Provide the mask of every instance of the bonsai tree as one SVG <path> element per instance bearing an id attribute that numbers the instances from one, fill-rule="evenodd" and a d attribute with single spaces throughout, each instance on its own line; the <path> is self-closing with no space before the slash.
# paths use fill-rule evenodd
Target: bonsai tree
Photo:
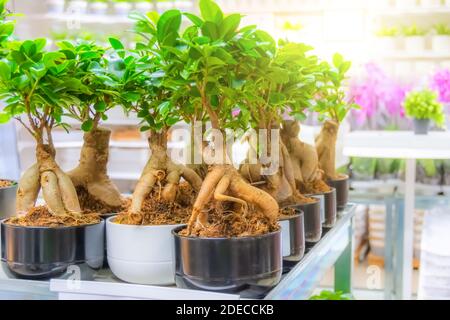
<path id="1" fill-rule="evenodd" d="M 335 157 L 337 136 L 340 124 L 344 119 L 351 108 L 358 108 L 358 106 L 352 103 L 348 103 L 345 98 L 345 93 L 342 87 L 347 73 L 351 66 L 351 62 L 346 60 L 339 54 L 333 55 L 333 62 L 332 66 L 323 63 L 324 71 L 322 81 L 322 86 L 315 105 L 313 109 L 320 114 L 320 118 L 324 120 L 322 128 L 318 136 L 315 141 L 320 167 L 324 172 L 326 179 L 334 180 L 339 179 L 340 175 L 336 172 Z"/>
<path id="2" fill-rule="evenodd" d="M 104 57 L 105 49 L 89 42 L 83 42 L 76 44 L 63 40 L 58 46 L 76 62 L 73 69 L 75 74 L 71 75 L 85 86 L 90 88 L 90 93 L 80 92 L 77 96 L 77 103 L 70 106 L 67 110 L 67 115 L 79 121 L 84 132 L 83 143 L 80 155 L 79 165 L 68 174 L 76 188 L 82 210 L 100 213 L 109 213 L 121 211 L 122 199 L 118 189 L 107 175 L 107 166 L 109 154 L 109 144 L 111 132 L 109 129 L 100 127 L 100 121 L 108 119 L 104 113 L 117 105 L 119 92 L 115 91 L 119 85 L 108 75 L 110 69 L 114 68 L 114 61 Z"/>
<path id="3" fill-rule="evenodd" d="M 121 57 L 121 66 L 116 72 L 116 76 L 124 85 L 124 89 L 129 92 L 125 99 L 127 108 L 144 121 L 140 131 L 148 131 L 151 156 L 145 167 L 133 193 L 131 205 L 127 212 L 119 217 L 116 221 L 120 223 L 141 224 L 158 224 L 181 223 L 187 222 L 192 205 L 191 197 L 186 200 L 189 195 L 189 190 L 180 186 L 180 181 L 183 177 L 195 192 L 199 192 L 202 181 L 196 172 L 186 166 L 172 161 L 168 154 L 167 145 L 169 129 L 175 124 L 185 118 L 191 112 L 190 107 L 177 92 L 181 86 L 186 86 L 186 81 L 182 76 L 184 66 L 179 56 L 184 54 L 181 45 L 179 33 L 182 17 L 181 11 L 176 10 L 170 10 L 159 16 L 156 12 L 147 15 L 133 14 L 136 20 L 135 31 L 144 37 L 144 41 L 137 44 L 136 53 Z"/>
<path id="4" fill-rule="evenodd" d="M 215 2 L 208 0 L 200 0 L 201 17 L 190 14 L 185 14 L 194 23 L 184 33 L 183 38 L 189 49 L 185 57 L 183 75 L 192 85 L 185 88 L 183 94 L 192 97 L 192 105 L 198 105 L 204 113 L 203 120 L 211 123 L 214 139 L 203 153 L 205 160 L 209 165 L 209 170 L 196 199 L 185 234 L 193 236 L 228 236 L 251 235 L 265 233 L 277 228 L 278 208 L 276 200 L 267 193 L 251 185 L 243 178 L 232 164 L 229 152 L 223 142 L 223 133 L 228 129 L 245 129 L 247 125 L 235 120 L 233 113 L 239 102 L 239 96 L 234 85 L 240 81 L 239 69 L 250 52 L 256 52 L 255 43 L 250 37 L 249 28 L 239 28 L 241 17 L 236 14 L 225 16 Z M 210 224 L 209 217 L 215 222 Z"/>
<path id="5" fill-rule="evenodd" d="M 248 113 L 248 121 L 253 129 L 258 130 L 262 129 L 268 132 L 275 130 L 279 131 L 282 125 L 286 133 L 286 125 L 282 123 L 285 116 L 291 115 L 299 118 L 303 116 L 303 112 L 315 90 L 315 74 L 317 67 L 317 56 L 307 56 L 306 52 L 312 48 L 302 44 L 286 43 L 277 47 L 274 40 L 268 35 L 261 31 L 254 31 L 255 47 L 258 43 L 259 58 L 254 55 L 246 58 L 249 62 L 242 91 L 243 99 L 240 115 L 243 119 Z M 266 180 L 266 185 L 262 187 L 275 198 L 280 205 L 285 205 L 309 201 L 297 191 L 297 184 L 303 181 L 301 167 L 298 161 L 293 162 L 294 150 L 299 154 L 303 154 L 305 148 L 301 146 L 301 150 L 294 149 L 289 139 L 278 140 L 279 167 L 274 173 L 267 175 L 262 174 L 263 164 L 250 164 L 249 161 L 241 166 L 241 173 L 250 181 Z M 264 141 L 258 141 L 266 146 L 271 145 L 271 135 L 268 134 Z M 257 148 L 259 153 L 263 148 L 260 144 Z M 257 150 L 251 150 L 254 154 Z"/>
<path id="6" fill-rule="evenodd" d="M 0 61 L 1 96 L 6 105 L 1 116 L 2 122 L 14 118 L 21 123 L 36 141 L 36 155 L 37 163 L 27 170 L 20 180 L 17 197 L 17 214 L 22 215 L 29 212 L 24 223 L 48 224 L 54 222 L 61 224 L 84 224 L 97 219 L 90 215 L 82 215 L 80 206 L 74 185 L 67 174 L 62 171 L 55 160 L 55 151 L 52 138 L 52 130 L 57 126 L 65 126 L 62 121 L 62 116 L 65 110 L 77 102 L 76 94 L 83 92 L 89 95 L 90 89 L 82 84 L 80 80 L 72 77 L 71 72 L 76 62 L 65 51 L 45 52 L 43 49 L 46 43 L 45 38 L 20 42 L 11 42 L 7 44 L 8 56 Z M 40 188 L 48 208 L 39 212 L 37 220 L 33 214 L 33 210 Z"/>
<path id="7" fill-rule="evenodd" d="M 435 122 L 438 127 L 443 127 L 445 123 L 445 116 L 442 104 L 438 102 L 437 93 L 427 89 L 419 91 L 413 91 L 407 94 L 405 98 L 404 105 L 405 113 L 406 115 L 415 119 L 429 119 Z"/>

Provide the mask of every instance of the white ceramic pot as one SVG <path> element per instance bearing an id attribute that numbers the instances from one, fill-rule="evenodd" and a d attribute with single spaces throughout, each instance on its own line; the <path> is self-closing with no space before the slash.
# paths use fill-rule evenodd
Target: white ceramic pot
<path id="1" fill-rule="evenodd" d="M 47 9 L 49 13 L 58 14 L 60 14 L 64 12 L 65 6 L 65 0 L 48 0 L 46 1 L 47 7 Z"/>
<path id="2" fill-rule="evenodd" d="M 113 4 L 114 10 L 117 15 L 129 15 L 127 14 L 131 11 L 132 7 L 131 3 L 127 2 L 117 2 Z"/>
<path id="3" fill-rule="evenodd" d="M 441 0 L 420 0 L 420 6 L 424 8 L 432 8 L 439 7 L 441 4 Z"/>
<path id="4" fill-rule="evenodd" d="M 434 52 L 445 53 L 450 53 L 450 35 L 433 35 L 432 38 L 432 49 Z"/>
<path id="5" fill-rule="evenodd" d="M 142 1 L 136 2 L 134 6 L 137 11 L 145 13 L 151 11 L 153 7 L 151 2 L 147 1 Z"/>
<path id="6" fill-rule="evenodd" d="M 404 49 L 409 52 L 421 52 L 425 51 L 426 44 L 425 39 L 427 39 L 423 36 L 410 36 L 404 38 Z"/>
<path id="7" fill-rule="evenodd" d="M 90 13 L 98 15 L 104 15 L 107 13 L 108 7 L 108 3 L 104 2 L 91 2 L 89 8 Z"/>
<path id="8" fill-rule="evenodd" d="M 68 3 L 67 10 L 69 13 L 70 14 L 85 14 L 87 11 L 88 4 L 87 1 L 81 0 L 73 0 L 69 2 Z"/>
<path id="9" fill-rule="evenodd" d="M 379 37 L 377 40 L 377 44 L 380 51 L 381 52 L 392 52 L 397 50 L 397 44 L 398 42 L 396 37 Z"/>
<path id="10" fill-rule="evenodd" d="M 127 282 L 139 284 L 160 285 L 170 285 L 174 283 L 173 259 L 173 251 L 174 241 L 171 231 L 181 225 L 139 226 L 117 224 L 113 222 L 114 216 L 106 220 L 107 254 L 108 263 L 112 272 L 120 279 Z"/>
<path id="11" fill-rule="evenodd" d="M 395 6 L 400 9 L 411 9 L 416 7 L 418 3 L 417 0 L 395 0 Z"/>

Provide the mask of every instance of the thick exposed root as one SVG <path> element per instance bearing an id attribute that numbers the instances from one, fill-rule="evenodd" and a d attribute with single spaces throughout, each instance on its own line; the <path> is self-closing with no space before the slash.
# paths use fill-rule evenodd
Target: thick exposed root
<path id="1" fill-rule="evenodd" d="M 101 219 L 97 214 L 89 214 L 77 215 L 69 214 L 55 215 L 51 213 L 47 207 L 43 206 L 39 206 L 31 209 L 26 215 L 19 217 L 15 217 L 8 219 L 6 223 L 13 225 L 23 226 L 42 227 L 61 227 L 78 226 L 99 223 Z"/>
<path id="2" fill-rule="evenodd" d="M 159 133 L 154 133 L 150 136 L 149 141 L 152 154 L 144 169 L 133 194 L 131 204 L 127 211 L 122 214 L 116 221 L 119 223 L 130 224 L 171 224 L 186 223 L 193 204 L 193 194 L 198 192 L 201 188 L 202 180 L 193 170 L 182 165 L 174 163 L 168 156 L 166 150 L 166 137 L 165 132 Z M 181 178 L 185 178 L 185 183 L 180 183 Z"/>
<path id="3" fill-rule="evenodd" d="M 111 180 L 107 174 L 107 166 L 109 155 L 109 144 L 111 132 L 109 129 L 99 128 L 84 134 L 84 143 L 80 154 L 80 158 L 78 167 L 67 173 L 78 192 L 78 197 L 90 200 L 88 201 L 81 201 L 81 210 L 88 212 L 115 213 L 121 211 L 123 200 L 119 190 Z M 88 198 L 81 192 L 88 193 Z"/>
<path id="4" fill-rule="evenodd" d="M 339 128 L 339 124 L 336 121 L 326 120 L 323 125 L 320 133 L 315 141 L 320 167 L 324 172 L 326 178 L 331 179 L 336 179 L 340 176 L 336 171 L 335 161 L 336 153 L 336 146 L 337 136 Z"/>
<path id="5" fill-rule="evenodd" d="M 16 215 L 23 215 L 25 214 L 34 207 L 40 190 L 40 180 L 39 165 L 36 163 L 26 170 L 22 176 L 19 182 L 17 193 L 16 202 Z"/>
<path id="6" fill-rule="evenodd" d="M 234 167 L 230 165 L 216 165 L 211 167 L 210 171 L 206 177 L 193 207 L 192 214 L 187 227 L 182 233 L 191 236 L 209 236 L 216 237 L 243 236 L 260 234 L 269 232 L 276 229 L 278 225 L 277 223 L 279 207 L 275 199 L 266 192 L 262 190 L 252 186 L 243 179 Z"/>
<path id="7" fill-rule="evenodd" d="M 286 151 L 289 155 L 293 168 L 295 182 L 296 186 L 303 193 L 312 194 L 330 191 L 330 187 L 323 181 L 323 172 L 320 168 L 319 163 L 319 158 L 316 150 L 313 146 L 303 142 L 299 138 L 300 127 L 298 121 L 283 121 L 282 138 L 286 147 Z"/>

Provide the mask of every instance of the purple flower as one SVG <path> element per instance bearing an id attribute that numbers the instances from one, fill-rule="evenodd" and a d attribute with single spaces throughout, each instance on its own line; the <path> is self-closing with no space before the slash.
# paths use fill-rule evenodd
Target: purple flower
<path id="1" fill-rule="evenodd" d="M 448 69 L 444 69 L 436 72 L 432 77 L 430 87 L 437 92 L 439 97 L 439 101 L 445 103 L 450 103 L 450 70 Z"/>
<path id="2" fill-rule="evenodd" d="M 239 115 L 241 111 L 240 109 L 234 109 L 232 112 L 232 116 L 235 117 L 239 116 Z"/>

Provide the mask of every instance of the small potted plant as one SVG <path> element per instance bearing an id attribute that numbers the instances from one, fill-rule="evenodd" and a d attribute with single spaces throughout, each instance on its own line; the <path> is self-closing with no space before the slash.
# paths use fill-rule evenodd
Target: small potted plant
<path id="1" fill-rule="evenodd" d="M 344 208 L 348 200 L 348 191 L 349 187 L 347 175 L 339 174 L 336 170 L 336 145 L 339 128 L 340 123 L 344 120 L 347 114 L 350 110 L 360 108 L 356 104 L 346 101 L 343 85 L 346 78 L 346 74 L 351 66 L 351 62 L 346 60 L 339 54 L 333 55 L 333 62 L 331 66 L 323 62 L 323 77 L 322 81 L 323 85 L 320 94 L 317 95 L 316 105 L 313 109 L 320 114 L 320 118 L 324 120 L 322 128 L 315 140 L 315 144 L 319 160 L 320 167 L 323 171 L 329 185 L 336 189 L 337 205 L 340 209 Z"/>
<path id="2" fill-rule="evenodd" d="M 441 5 L 441 0 L 420 0 L 420 6 L 424 8 L 433 8 L 440 7 Z"/>
<path id="3" fill-rule="evenodd" d="M 86 14 L 87 12 L 88 3 L 87 0 L 70 0 L 67 5 L 67 10 L 69 14 Z"/>
<path id="4" fill-rule="evenodd" d="M 432 36 L 432 47 L 433 51 L 441 53 L 446 53 L 450 52 L 450 28 L 448 25 L 444 24 L 436 24 L 434 27 L 434 33 Z"/>
<path id="5" fill-rule="evenodd" d="M 137 52 L 130 52 L 127 57 L 119 40 L 111 38 L 110 41 L 118 56 L 117 65 L 113 74 L 115 81 L 122 83 L 120 92 L 123 102 L 129 112 L 136 113 L 142 120 L 141 132 L 149 132 L 149 145 L 151 155 L 134 190 L 129 207 L 117 216 L 107 220 L 107 241 L 108 263 L 116 276 L 125 281 L 144 284 L 172 284 L 174 280 L 172 268 L 173 260 L 173 242 L 172 229 L 187 224 L 195 197 L 201 186 L 202 180 L 195 171 L 175 161 L 169 156 L 168 147 L 169 130 L 177 122 L 188 119 L 192 110 L 188 95 L 179 95 L 180 87 L 188 84 L 181 75 L 182 66 L 175 53 L 182 54 L 178 34 L 181 25 L 182 13 L 178 10 L 169 10 L 160 16 L 133 13 L 132 17 L 138 20 L 135 26 L 136 33 L 147 36 L 148 40 L 137 42 Z M 148 243 L 154 244 L 149 248 Z"/>
<path id="6" fill-rule="evenodd" d="M 209 169 L 193 206 L 192 214 L 186 227 L 177 228 L 173 232 L 175 239 L 175 280 L 178 287 L 224 292 L 239 292 L 244 297 L 253 297 L 262 295 L 279 282 L 282 270 L 281 231 L 278 221 L 279 209 L 277 201 L 268 193 L 252 185 L 242 177 L 233 165 L 226 146 L 221 139 L 212 139 L 202 155 L 209 165 Z M 193 23 L 184 39 L 188 46 L 183 65 L 185 69 L 181 74 L 195 87 L 183 86 L 180 94 L 191 97 L 192 101 L 203 114 L 204 122 L 209 121 L 217 138 L 225 129 L 239 126 L 245 130 L 247 123 L 236 122 L 233 113 L 239 100 L 239 71 L 237 67 L 244 64 L 246 59 L 258 42 L 253 39 L 253 28 L 239 28 L 241 15 L 225 16 L 216 3 L 210 0 L 199 0 L 201 17 L 188 15 Z M 238 42 L 250 44 L 242 46 Z"/>
<path id="7" fill-rule="evenodd" d="M 113 6 L 115 14 L 120 15 L 128 15 L 132 8 L 132 4 L 131 4 L 130 0 L 112 0 L 113 2 Z"/>
<path id="8" fill-rule="evenodd" d="M 413 9 L 418 6 L 418 0 L 395 0 L 395 6 L 399 9 Z"/>
<path id="9" fill-rule="evenodd" d="M 397 50 L 398 37 L 398 29 L 395 27 L 383 27 L 379 30 L 378 30 L 376 34 L 378 38 L 377 41 L 380 45 L 380 49 L 384 51 L 389 53 L 394 51 Z"/>
<path id="10" fill-rule="evenodd" d="M 16 216 L 1 222 L 2 259 L 13 273 L 21 277 L 32 278 L 46 278 L 65 271 L 69 264 L 86 263 L 93 268 L 99 268 L 103 264 L 104 246 L 104 223 L 96 213 L 84 214 L 81 209 L 75 187 L 69 177 L 56 163 L 52 134 L 53 129 L 57 126 L 68 127 L 62 121 L 62 115 L 78 99 L 73 95 L 82 92 L 88 95 L 91 91 L 72 75 L 76 64 L 75 57 L 64 50 L 49 52 L 43 50 L 46 43 L 44 39 L 22 41 L 8 48 L 9 54 L 0 63 L 2 100 L 7 102 L 1 117 L 3 121 L 14 118 L 22 124 L 36 141 L 36 163 L 26 170 L 19 181 L 16 205 Z M 46 206 L 36 206 L 36 202 L 41 189 Z"/>
<path id="11" fill-rule="evenodd" d="M 65 8 L 66 1 L 64 0 L 46 0 L 47 7 L 48 13 L 55 14 L 60 14 L 64 12 Z"/>
<path id="12" fill-rule="evenodd" d="M 150 12 L 153 7 L 153 2 L 150 0 L 135 0 L 134 3 L 134 9 L 140 12 L 145 13 Z"/>
<path id="13" fill-rule="evenodd" d="M 403 28 L 402 33 L 404 37 L 404 49 L 409 52 L 415 53 L 419 53 L 424 51 L 426 47 L 426 38 L 425 40 L 426 31 L 418 27 L 418 26 L 414 24 L 410 26 Z"/>
<path id="14" fill-rule="evenodd" d="M 89 0 L 89 12 L 93 14 L 100 15 L 104 15 L 107 13 L 109 5 L 108 4 L 109 1 L 107 0 Z"/>
<path id="15" fill-rule="evenodd" d="M 431 121 L 435 122 L 438 127 L 443 127 L 445 124 L 445 116 L 442 104 L 437 101 L 437 93 L 427 89 L 419 91 L 413 91 L 408 93 L 403 104 L 406 115 L 414 119 L 414 130 L 415 134 L 427 134 Z"/>

